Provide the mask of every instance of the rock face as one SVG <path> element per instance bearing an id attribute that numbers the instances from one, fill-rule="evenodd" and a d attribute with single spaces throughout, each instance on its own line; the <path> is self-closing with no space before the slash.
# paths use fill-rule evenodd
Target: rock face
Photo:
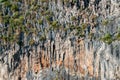
<path id="1" fill-rule="evenodd" d="M 34 0 L 30 1 L 28 0 L 12 1 L 14 2 L 1 0 L 0 3 L 1 8 L 0 9 L 0 80 L 58 80 L 120 80 L 120 22 L 120 0 Z M 11 39 L 11 35 L 15 35 Z"/>

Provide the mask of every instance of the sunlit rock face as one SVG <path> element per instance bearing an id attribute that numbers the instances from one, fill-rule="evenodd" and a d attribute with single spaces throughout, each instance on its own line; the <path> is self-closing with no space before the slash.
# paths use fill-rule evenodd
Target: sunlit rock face
<path id="1" fill-rule="evenodd" d="M 17 4 L 18 8 L 15 6 L 11 8 L 8 3 L 1 0 L 0 3 L 0 61 L 0 80 L 120 80 L 120 22 L 120 4 L 119 0 L 34 0 L 30 1 L 22 0 L 18 2 L 16 1 L 8 2 L 13 5 Z M 10 38 L 12 34 L 15 37 Z M 16 38 L 13 40 L 11 39 Z M 5 39 L 8 38 L 8 40 Z M 14 27 L 11 26 L 16 26 Z"/>

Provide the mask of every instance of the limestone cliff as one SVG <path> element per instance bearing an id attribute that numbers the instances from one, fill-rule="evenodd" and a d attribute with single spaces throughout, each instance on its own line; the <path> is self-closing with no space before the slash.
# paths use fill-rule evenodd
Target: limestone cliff
<path id="1" fill-rule="evenodd" d="M 120 80 L 120 0 L 0 0 L 0 80 Z"/>

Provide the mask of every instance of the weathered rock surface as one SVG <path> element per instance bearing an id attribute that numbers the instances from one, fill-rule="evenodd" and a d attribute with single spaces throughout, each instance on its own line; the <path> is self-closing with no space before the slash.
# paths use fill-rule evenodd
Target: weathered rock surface
<path id="1" fill-rule="evenodd" d="M 37 30 L 41 30 L 37 36 L 36 33 L 31 33 L 30 35 L 26 36 L 27 34 L 23 33 L 20 33 L 20 40 L 24 42 L 24 46 L 21 46 L 15 43 L 14 44 L 10 44 L 10 46 L 6 46 L 0 45 L 0 80 L 120 80 L 120 42 L 119 40 L 115 40 L 108 44 L 101 40 L 102 36 L 109 32 L 112 36 L 117 35 L 117 33 L 120 29 L 120 1 L 118 0 L 63 0 L 52 0 L 48 0 L 48 2 L 41 3 L 45 0 L 37 0 L 32 2 L 37 2 L 35 5 L 40 4 L 43 6 L 47 5 L 48 9 L 49 10 L 53 12 L 52 19 L 54 21 L 58 21 L 59 24 L 67 29 L 70 25 L 81 26 L 83 22 L 88 24 L 83 33 L 85 37 L 79 37 L 75 35 L 77 31 L 75 30 L 71 31 L 71 30 L 64 31 L 63 28 L 58 30 L 46 30 L 46 27 L 50 27 L 50 23 L 46 21 L 44 16 L 41 16 L 42 10 L 40 6 L 34 13 L 34 10 L 34 9 L 30 11 L 31 16 L 26 16 L 31 19 L 26 18 L 24 22 L 30 22 Z M 23 11 L 25 11 L 25 15 L 27 15 L 27 12 L 32 5 L 28 5 L 29 1 L 20 0 L 22 1 L 20 4 L 20 10 L 23 6 L 24 7 Z M 34 20 L 34 15 L 35 13 L 35 20 L 42 19 L 43 23 L 41 25 L 34 21 L 33 22 L 31 18 L 32 16 Z M 40 41 L 38 39 L 45 31 L 46 33 L 46 40 Z M 108 24 L 104 25 L 101 23 L 105 20 L 108 20 Z M 31 46 L 29 40 L 32 38 L 34 42 Z M 0 23 L 0 27 L 5 27 L 5 24 Z M 0 44 L 2 44 L 2 40 L 0 38 Z M 1 35 L 5 32 L 3 31 L 4 32 L 0 32 Z M 3 13 L 5 12 L 4 9 L 2 9 Z M 92 36 L 89 35 L 91 32 Z M 8 12 L 9 14 L 9 9 Z M 26 25 L 29 26 L 31 25 Z"/>

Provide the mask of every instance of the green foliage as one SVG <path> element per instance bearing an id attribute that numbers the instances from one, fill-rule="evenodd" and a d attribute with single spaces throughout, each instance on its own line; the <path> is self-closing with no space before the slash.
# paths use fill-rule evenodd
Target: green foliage
<path id="1" fill-rule="evenodd" d="M 43 22 L 43 20 L 41 18 L 39 21 L 40 26 Z"/>
<path id="2" fill-rule="evenodd" d="M 50 25 L 51 21 L 52 16 L 48 15 L 47 14 L 46 19 Z"/>
<path id="3" fill-rule="evenodd" d="M 52 24 L 52 28 L 54 29 L 58 29 L 59 27 L 58 21 L 53 21 Z"/>
<path id="4" fill-rule="evenodd" d="M 70 25 L 69 28 L 71 30 L 75 29 L 75 25 Z"/>
<path id="5" fill-rule="evenodd" d="M 53 12 L 52 12 L 48 10 L 48 11 L 42 13 L 44 16 L 49 24 L 52 24 L 53 18 Z M 44 14 L 45 14 L 46 15 L 44 15 Z"/>
<path id="6" fill-rule="evenodd" d="M 115 37 L 116 40 L 120 41 L 120 33 L 118 33 Z"/>
<path id="7" fill-rule="evenodd" d="M 14 23 L 16 26 L 20 26 L 23 22 L 18 19 L 14 19 Z"/>
<path id="8" fill-rule="evenodd" d="M 8 39 L 10 43 L 15 41 L 15 39 L 16 39 L 14 34 L 10 34 L 8 38 Z"/>
<path id="9" fill-rule="evenodd" d="M 92 14 L 90 19 L 94 21 L 96 21 L 97 17 L 97 15 Z M 89 10 L 88 8 L 87 10 Z"/>
<path id="10" fill-rule="evenodd" d="M 82 33 L 82 28 L 79 26 L 76 27 L 76 28 L 79 33 Z"/>
<path id="11" fill-rule="evenodd" d="M 23 26 L 20 26 L 20 30 L 23 32 L 27 31 L 26 30 L 26 28 L 23 24 Z"/>
<path id="12" fill-rule="evenodd" d="M 107 33 L 104 35 L 105 36 L 101 38 L 102 41 L 108 44 L 111 44 L 113 40 L 112 37 L 113 36 L 109 33 Z"/>
<path id="13" fill-rule="evenodd" d="M 36 28 L 32 27 L 30 27 L 29 30 L 31 33 L 36 33 Z"/>
<path id="14" fill-rule="evenodd" d="M 64 2 L 68 3 L 70 1 L 68 0 L 64 0 Z"/>
<path id="15" fill-rule="evenodd" d="M 89 39 L 90 39 L 94 38 L 95 40 L 94 33 L 89 33 Z"/>
<path id="16" fill-rule="evenodd" d="M 14 42 L 15 38 L 14 34 L 9 34 L 8 36 L 4 34 L 5 35 L 2 35 L 0 36 L 1 40 L 6 41 L 4 42 L 9 43 Z"/>
<path id="17" fill-rule="evenodd" d="M 9 15 L 5 15 L 4 17 L 3 15 L 3 21 L 6 25 L 7 23 L 8 25 L 9 21 L 10 16 Z"/>
<path id="18" fill-rule="evenodd" d="M 7 36 L 5 35 L 1 35 L 1 38 L 3 41 L 7 41 Z"/>
<path id="19" fill-rule="evenodd" d="M 73 3 L 76 3 L 77 1 L 78 0 L 73 0 Z"/>
<path id="20" fill-rule="evenodd" d="M 14 18 L 18 18 L 19 17 L 19 13 L 18 12 L 14 12 L 12 17 Z"/>
<path id="21" fill-rule="evenodd" d="M 68 31 L 70 29 L 66 27 L 65 29 L 64 27 L 64 31 Z"/>
<path id="22" fill-rule="evenodd" d="M 30 39 L 29 44 L 32 45 L 36 42 L 32 39 Z"/>
<path id="23" fill-rule="evenodd" d="M 57 21 L 53 21 L 52 24 L 52 26 L 56 26 L 58 22 Z"/>
<path id="24" fill-rule="evenodd" d="M 44 35 L 43 35 L 38 39 L 41 41 L 45 41 L 46 40 L 46 36 Z"/>
<path id="25" fill-rule="evenodd" d="M 30 11 L 27 11 L 25 16 L 27 17 L 31 15 Z"/>
<path id="26" fill-rule="evenodd" d="M 44 10 L 43 15 L 50 15 L 52 13 L 48 10 L 46 11 L 45 12 Z"/>
<path id="27" fill-rule="evenodd" d="M 42 3 L 47 2 L 49 1 L 47 0 L 41 0 Z"/>
<path id="28" fill-rule="evenodd" d="M 102 25 L 106 26 L 109 22 L 108 20 L 103 20 L 102 23 Z"/>
<path id="29" fill-rule="evenodd" d="M 11 10 L 16 11 L 20 10 L 19 9 L 18 5 L 17 4 L 13 4 L 11 8 Z"/>
<path id="30" fill-rule="evenodd" d="M 14 31 L 18 28 L 15 23 L 14 20 L 15 19 L 10 18 L 9 23 L 10 21 L 9 28 L 10 28 Z M 9 31 L 10 31 L 10 30 L 9 29 Z"/>
<path id="31" fill-rule="evenodd" d="M 76 28 L 76 36 L 81 37 L 79 38 L 85 37 L 84 30 L 83 31 L 82 27 L 78 26 Z"/>
<path id="32" fill-rule="evenodd" d="M 73 15 L 71 18 L 72 21 L 75 21 L 76 19 L 75 15 L 74 17 Z"/>
<path id="33" fill-rule="evenodd" d="M 24 16 L 22 14 L 20 17 L 19 15 L 19 20 L 22 21 L 24 20 Z"/>
<path id="34" fill-rule="evenodd" d="M 30 10 L 34 10 L 35 12 L 36 8 L 34 5 L 31 5 L 30 8 Z"/>
<path id="35" fill-rule="evenodd" d="M 80 38 L 84 38 L 85 36 L 85 34 L 81 33 L 82 34 L 78 34 L 79 39 Z"/>
<path id="36" fill-rule="evenodd" d="M 88 25 L 89 21 L 87 17 L 90 15 L 90 14 L 92 15 L 88 17 L 93 21 L 93 22 L 89 24 L 93 26 L 93 24 L 92 23 L 96 21 L 97 17 L 97 16 L 92 14 L 91 13 L 91 10 L 88 8 L 83 10 L 82 6 L 80 11 L 79 9 L 80 20 L 81 19 L 80 22 L 82 21 L 81 17 L 82 18 L 85 18 L 88 23 L 79 23 L 75 25 L 76 24 L 72 25 L 68 23 L 64 25 L 66 26 L 64 28 L 63 25 L 60 25 L 56 18 L 53 17 L 55 16 L 54 13 L 50 10 L 49 9 L 49 5 L 48 7 L 49 0 L 40 0 L 40 4 L 36 4 L 37 2 L 37 0 L 32 0 L 32 2 L 25 1 L 28 6 L 28 8 L 25 8 L 25 4 L 23 0 L 14 0 L 14 2 L 12 2 L 9 0 L 0 0 L 0 3 L 3 3 L 0 5 L 0 9 L 2 9 L 2 7 L 1 6 L 5 7 L 3 9 L 6 8 L 5 12 L 2 12 L 2 10 L 0 10 L 0 23 L 7 24 L 8 24 L 8 28 L 6 29 L 0 29 L 0 32 L 3 32 L 2 35 L 0 33 L 0 39 L 7 42 L 9 40 L 11 42 L 13 42 L 16 38 L 18 44 L 21 45 L 24 43 L 17 40 L 20 40 L 15 37 L 16 34 L 19 38 L 19 34 L 21 31 L 27 34 L 31 33 L 35 34 L 39 32 L 40 32 L 39 30 L 36 29 L 36 27 L 37 21 L 41 26 L 43 23 L 43 21 L 45 21 L 44 23 L 48 22 L 50 26 L 45 26 L 45 29 L 41 31 L 42 32 L 43 31 L 43 34 L 47 32 L 49 32 L 49 30 L 56 31 L 58 31 L 58 29 L 64 30 L 65 33 L 66 31 L 68 35 L 69 31 L 72 32 L 74 30 L 77 36 L 81 38 L 85 37 L 85 32 L 86 28 Z M 101 38 L 101 40 L 108 44 L 112 43 L 113 39 L 111 35 L 108 33 L 104 35 L 105 36 Z M 77 0 L 59 0 L 66 3 L 73 2 L 72 3 L 72 4 L 76 3 Z M 105 19 L 100 23 L 105 26 L 109 23 L 109 21 L 108 19 Z M 41 41 L 45 41 L 46 39 L 46 35 L 41 35 L 39 39 Z M 78 16 L 72 16 L 71 19 L 73 22 L 76 21 Z M 116 40 L 120 40 L 120 33 L 118 33 L 115 37 Z M 88 36 L 90 39 L 94 37 L 94 34 L 92 33 L 91 32 Z M 30 45 L 34 44 L 34 40 L 32 39 L 29 41 Z M 18 6 L 18 1 L 24 3 L 20 3 L 23 4 Z M 36 17 L 36 12 L 38 15 L 37 19 Z M 10 11 L 8 11 L 7 10 L 8 6 Z M 56 9 L 57 11 L 61 11 L 57 8 Z M 53 0 L 51 1 L 56 1 L 57 3 L 57 0 Z M 79 27 L 78 24 L 81 24 Z M 19 8 L 23 7 L 22 8 L 22 9 Z M 12 12 L 10 13 L 8 12 Z M 12 15 L 10 14 L 12 13 Z M 24 24 L 23 22 L 24 20 Z M 68 28 L 68 24 L 69 26 Z M 46 31 L 44 30 L 46 29 Z"/>
<path id="37" fill-rule="evenodd" d="M 87 26 L 87 23 L 82 23 L 81 26 L 83 30 L 85 30 Z"/>
<path id="38" fill-rule="evenodd" d="M 4 4 L 6 7 L 11 7 L 13 5 L 9 2 L 11 1 L 5 1 Z"/>
<path id="39" fill-rule="evenodd" d="M 0 2 L 5 2 L 9 0 L 7 0 L 0 0 Z"/>
<path id="40" fill-rule="evenodd" d="M 14 24 L 14 19 L 12 18 L 9 19 L 10 24 L 14 25 L 12 24 Z"/>
<path id="41" fill-rule="evenodd" d="M 37 10 L 41 7 L 38 5 L 37 5 L 32 9 Z"/>

